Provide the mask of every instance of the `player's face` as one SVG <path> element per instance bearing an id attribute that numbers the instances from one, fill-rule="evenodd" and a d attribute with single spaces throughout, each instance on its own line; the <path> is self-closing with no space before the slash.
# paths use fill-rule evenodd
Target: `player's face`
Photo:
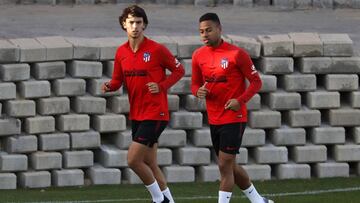
<path id="1" fill-rule="evenodd" d="M 146 26 L 145 25 L 142 17 L 135 17 L 131 15 L 128 15 L 128 16 L 124 22 L 123 23 L 123 27 L 126 29 L 128 37 L 131 38 L 137 38 L 143 35 L 143 32 Z"/>
<path id="2" fill-rule="evenodd" d="M 205 45 L 210 46 L 214 46 L 212 47 L 219 45 L 221 41 L 221 26 L 218 24 L 210 20 L 206 20 L 208 21 L 204 21 L 200 22 L 199 27 L 200 36 Z"/>

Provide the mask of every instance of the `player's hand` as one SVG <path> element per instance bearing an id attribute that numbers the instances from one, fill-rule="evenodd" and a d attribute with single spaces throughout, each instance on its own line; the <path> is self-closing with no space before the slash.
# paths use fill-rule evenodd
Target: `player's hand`
<path id="1" fill-rule="evenodd" d="M 225 105 L 225 109 L 228 110 L 238 111 L 240 108 L 240 104 L 237 99 L 231 99 L 227 101 Z"/>
<path id="2" fill-rule="evenodd" d="M 198 89 L 197 93 L 197 97 L 203 99 L 206 97 L 209 91 L 205 86 L 206 86 L 207 82 L 206 82 Z"/>
<path id="3" fill-rule="evenodd" d="M 102 93 L 105 93 L 110 91 L 109 83 L 108 82 L 104 82 L 106 83 L 103 83 L 101 87 Z"/>
<path id="4" fill-rule="evenodd" d="M 150 82 L 146 84 L 150 93 L 155 94 L 160 92 L 160 89 L 158 84 L 154 82 Z"/>

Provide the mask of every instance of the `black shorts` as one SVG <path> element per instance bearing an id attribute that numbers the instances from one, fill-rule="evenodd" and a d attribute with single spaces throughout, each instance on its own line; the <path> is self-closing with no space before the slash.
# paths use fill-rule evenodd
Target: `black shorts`
<path id="1" fill-rule="evenodd" d="M 154 144 L 158 142 L 158 139 L 165 128 L 166 128 L 168 121 L 152 120 L 148 120 L 140 121 L 132 120 L 132 141 L 140 143 L 149 147 L 153 147 Z"/>
<path id="2" fill-rule="evenodd" d="M 241 145 L 242 139 L 246 126 L 246 122 L 243 122 L 239 123 L 233 123 L 221 125 L 210 125 L 211 138 L 216 155 L 219 155 L 219 150 L 220 150 L 225 153 L 232 154 L 238 154 Z"/>

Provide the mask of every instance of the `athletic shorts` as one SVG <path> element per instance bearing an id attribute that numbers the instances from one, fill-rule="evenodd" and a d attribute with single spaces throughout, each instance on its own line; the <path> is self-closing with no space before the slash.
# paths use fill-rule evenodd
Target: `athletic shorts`
<path id="1" fill-rule="evenodd" d="M 149 147 L 153 147 L 154 144 L 158 142 L 158 139 L 165 128 L 166 128 L 168 121 L 152 120 L 148 120 L 140 121 L 132 120 L 132 140 L 141 144 L 145 145 Z"/>
<path id="2" fill-rule="evenodd" d="M 221 125 L 210 125 L 211 139 L 212 139 L 213 147 L 216 153 L 216 155 L 219 155 L 219 150 L 220 150 L 225 153 L 232 154 L 237 154 L 239 153 L 239 149 L 241 145 L 242 139 L 246 126 L 246 122 L 240 122 L 238 123 L 233 123 Z"/>

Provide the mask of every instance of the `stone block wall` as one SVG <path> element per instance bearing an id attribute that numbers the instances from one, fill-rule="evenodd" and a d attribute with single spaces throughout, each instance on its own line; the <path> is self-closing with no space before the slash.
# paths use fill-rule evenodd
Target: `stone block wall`
<path id="1" fill-rule="evenodd" d="M 91 184 L 104 184 L 141 183 L 140 179 L 127 165 L 127 150 L 131 140 L 131 135 L 128 117 L 129 105 L 125 90 L 103 94 L 100 90 L 100 84 L 110 79 L 113 68 L 113 59 L 116 48 L 127 40 L 123 38 L 71 38 L 59 36 L 0 40 L 0 189 L 57 187 Z M 248 103 L 249 119 L 237 163 L 243 165 L 253 180 L 276 179 L 340 177 L 360 176 L 360 98 L 359 87 L 360 57 L 353 54 L 352 41 L 347 34 L 289 33 L 283 34 L 249 37 L 225 35 L 224 39 L 248 50 L 261 76 L 264 86 Z M 168 91 L 171 121 L 159 140 L 158 162 L 169 182 L 215 181 L 219 179 L 219 172 L 216 165 L 216 158 L 211 146 L 210 132 L 206 116 L 206 104 L 190 94 L 191 70 L 191 56 L 193 51 L 202 45 L 198 36 L 152 36 L 165 45 L 183 63 L 187 74 Z"/>

